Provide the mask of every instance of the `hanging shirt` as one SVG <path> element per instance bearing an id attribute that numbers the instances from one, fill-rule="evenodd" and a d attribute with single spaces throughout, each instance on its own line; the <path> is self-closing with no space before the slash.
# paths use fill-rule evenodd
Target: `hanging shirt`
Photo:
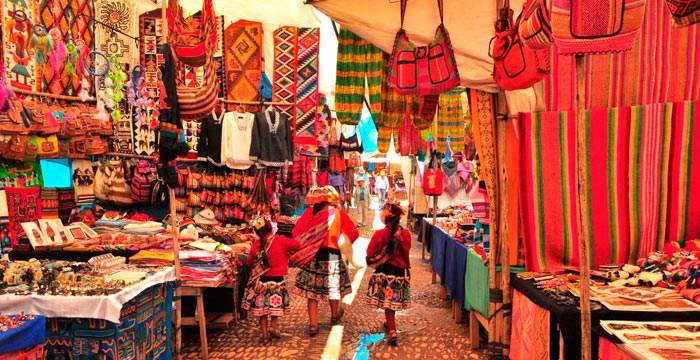
<path id="1" fill-rule="evenodd" d="M 249 154 L 251 146 L 255 115 L 250 113 L 227 112 L 223 117 L 222 124 L 221 159 L 229 168 L 236 169 L 248 169 L 253 163 Z"/>

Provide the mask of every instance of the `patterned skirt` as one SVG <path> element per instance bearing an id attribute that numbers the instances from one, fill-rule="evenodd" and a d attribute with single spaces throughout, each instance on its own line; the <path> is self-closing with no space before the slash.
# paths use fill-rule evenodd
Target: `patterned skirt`
<path id="1" fill-rule="evenodd" d="M 409 309 L 411 306 L 410 269 L 402 269 L 386 263 L 376 269 L 369 280 L 366 302 L 369 305 L 373 305 L 383 309 L 400 310 Z"/>
<path id="2" fill-rule="evenodd" d="M 296 276 L 294 292 L 305 298 L 320 300 L 339 300 L 343 297 L 351 292 L 351 285 L 347 269 L 343 261 L 339 250 L 334 249 L 320 248 L 315 257 L 302 267 Z"/>
<path id="3" fill-rule="evenodd" d="M 263 316 L 267 315 L 276 316 L 282 316 L 286 310 L 290 309 L 290 299 L 288 291 L 284 281 L 284 277 L 268 277 L 262 276 L 257 280 L 249 281 L 246 288 L 244 298 L 241 307 L 246 310 L 250 311 L 253 316 Z"/>

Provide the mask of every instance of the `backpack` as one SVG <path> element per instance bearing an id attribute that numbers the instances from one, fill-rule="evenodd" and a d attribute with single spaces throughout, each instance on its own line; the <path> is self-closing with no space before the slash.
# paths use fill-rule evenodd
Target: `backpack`
<path id="1" fill-rule="evenodd" d="M 146 160 L 140 160 L 137 164 L 134 170 L 134 174 L 131 180 L 131 198 L 138 203 L 150 203 L 152 198 L 152 192 L 156 181 L 156 177 L 154 173 L 154 168 L 150 162 Z"/>

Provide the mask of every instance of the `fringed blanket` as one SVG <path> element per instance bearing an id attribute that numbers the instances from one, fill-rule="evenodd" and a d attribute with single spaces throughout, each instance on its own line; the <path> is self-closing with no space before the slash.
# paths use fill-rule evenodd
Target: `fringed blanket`
<path id="1" fill-rule="evenodd" d="M 700 147 L 692 141 L 700 135 L 700 125 L 692 118 L 700 116 L 696 102 L 617 108 L 586 111 L 587 136 L 584 140 L 586 148 L 585 171 L 589 187 L 587 194 L 589 207 L 582 210 L 589 223 L 591 257 L 593 265 L 630 262 L 662 247 L 665 242 L 700 237 L 700 224 L 688 220 L 700 218 L 700 210 L 695 206 L 700 200 L 700 194 L 688 190 L 695 186 L 700 186 Z M 520 146 L 520 192 L 522 228 L 527 269 L 537 271 L 564 266 L 579 266 L 576 212 L 576 136 L 574 115 L 568 112 L 520 114 L 518 122 Z"/>
<path id="2" fill-rule="evenodd" d="M 295 127 L 296 131 L 294 140 L 295 146 L 303 146 L 307 153 L 313 153 L 317 152 L 317 143 L 315 131 L 315 127 L 318 117 L 318 80 L 319 48 L 320 30 L 317 28 L 298 28 L 296 62 L 297 60 L 295 100 L 296 122 Z"/>
<path id="3" fill-rule="evenodd" d="M 296 54 L 297 28 L 290 26 L 282 26 L 275 30 L 273 34 L 274 42 L 274 62 L 273 85 L 273 101 L 294 104 L 296 87 L 296 73 L 297 65 Z M 278 106 L 278 110 L 287 115 L 289 119 L 296 119 L 294 107 L 293 106 Z"/>
<path id="4" fill-rule="evenodd" d="M 250 101 L 255 101 L 259 100 L 257 89 L 262 73 L 262 44 L 263 32 L 262 23 L 245 20 L 239 20 L 225 28 L 224 34 L 224 54 L 226 66 L 227 92 L 227 99 L 231 100 Z"/>
<path id="5" fill-rule="evenodd" d="M 647 0 L 647 9 L 638 39 L 630 50 L 623 53 L 587 55 L 586 60 L 586 77 L 584 97 L 586 109 L 605 108 L 682 101 L 690 99 L 700 99 L 700 55 L 700 40 L 698 26 L 674 28 L 672 17 L 667 8 L 665 0 Z M 573 110 L 576 96 L 575 81 L 575 61 L 573 56 L 558 55 L 557 44 L 551 48 L 550 58 L 552 69 L 541 84 L 546 111 L 566 111 Z M 679 84 L 675 79 L 684 79 Z"/>
<path id="6" fill-rule="evenodd" d="M 437 122 L 437 141 L 436 143 L 438 152 L 444 152 L 449 138 L 451 151 L 458 152 L 464 150 L 464 127 L 465 123 L 461 103 L 461 96 L 462 90 L 455 89 L 440 94 L 438 103 Z"/>

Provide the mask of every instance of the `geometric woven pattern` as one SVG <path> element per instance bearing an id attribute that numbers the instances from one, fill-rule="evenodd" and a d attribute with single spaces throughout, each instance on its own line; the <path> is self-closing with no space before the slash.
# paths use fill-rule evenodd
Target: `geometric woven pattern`
<path id="1" fill-rule="evenodd" d="M 133 0 L 102 0 L 98 7 L 97 14 L 97 19 L 112 28 L 133 36 L 137 27 L 137 19 Z M 136 45 L 133 40 L 116 31 L 113 31 L 102 25 L 97 24 L 95 31 L 95 39 L 101 51 L 108 55 L 116 55 L 121 64 L 132 64 L 138 60 L 134 47 Z"/>
<path id="2" fill-rule="evenodd" d="M 259 84 L 262 73 L 262 23 L 244 20 L 240 20 L 226 27 L 224 34 L 224 49 L 226 66 L 227 94 L 227 99 L 231 100 L 250 101 L 254 101 L 258 100 L 258 95 L 257 88 Z"/>
<path id="3" fill-rule="evenodd" d="M 465 122 L 461 104 L 461 90 L 450 90 L 439 95 L 439 102 L 437 116 L 437 140 L 436 145 L 438 152 L 444 152 L 449 138 L 450 141 L 450 147 L 453 152 L 461 152 L 464 148 L 464 126 Z"/>
<path id="4" fill-rule="evenodd" d="M 47 29 L 58 28 L 65 39 L 73 39 L 79 47 L 86 47 L 94 50 L 93 19 L 94 14 L 93 0 L 63 0 L 59 1 L 41 0 L 39 4 L 39 17 Z M 63 95 L 75 96 L 81 88 L 81 77 L 70 74 L 65 66 L 57 77 L 56 71 L 43 71 L 42 83 L 39 91 Z M 79 73 L 82 69 L 76 69 Z"/>
<path id="5" fill-rule="evenodd" d="M 273 86 L 273 102 L 282 102 L 294 105 L 296 92 L 296 75 L 297 63 L 296 54 L 297 28 L 290 26 L 282 26 L 274 31 L 274 63 Z M 284 113 L 295 123 L 296 119 L 294 108 L 293 106 L 278 106 L 279 110 Z"/>
<path id="6" fill-rule="evenodd" d="M 525 296 L 514 289 L 512 302 L 513 306 L 512 315 L 512 320 L 513 328 L 511 332 L 510 347 L 510 358 L 515 360 L 536 359 L 549 359 L 550 327 L 550 312 L 531 301 Z"/>
<path id="7" fill-rule="evenodd" d="M 298 28 L 297 52 L 296 57 L 298 63 L 296 74 L 297 79 L 296 86 L 296 129 L 295 144 L 301 144 L 316 145 L 315 125 L 318 114 L 318 68 L 319 36 L 320 32 L 318 28 Z"/>

